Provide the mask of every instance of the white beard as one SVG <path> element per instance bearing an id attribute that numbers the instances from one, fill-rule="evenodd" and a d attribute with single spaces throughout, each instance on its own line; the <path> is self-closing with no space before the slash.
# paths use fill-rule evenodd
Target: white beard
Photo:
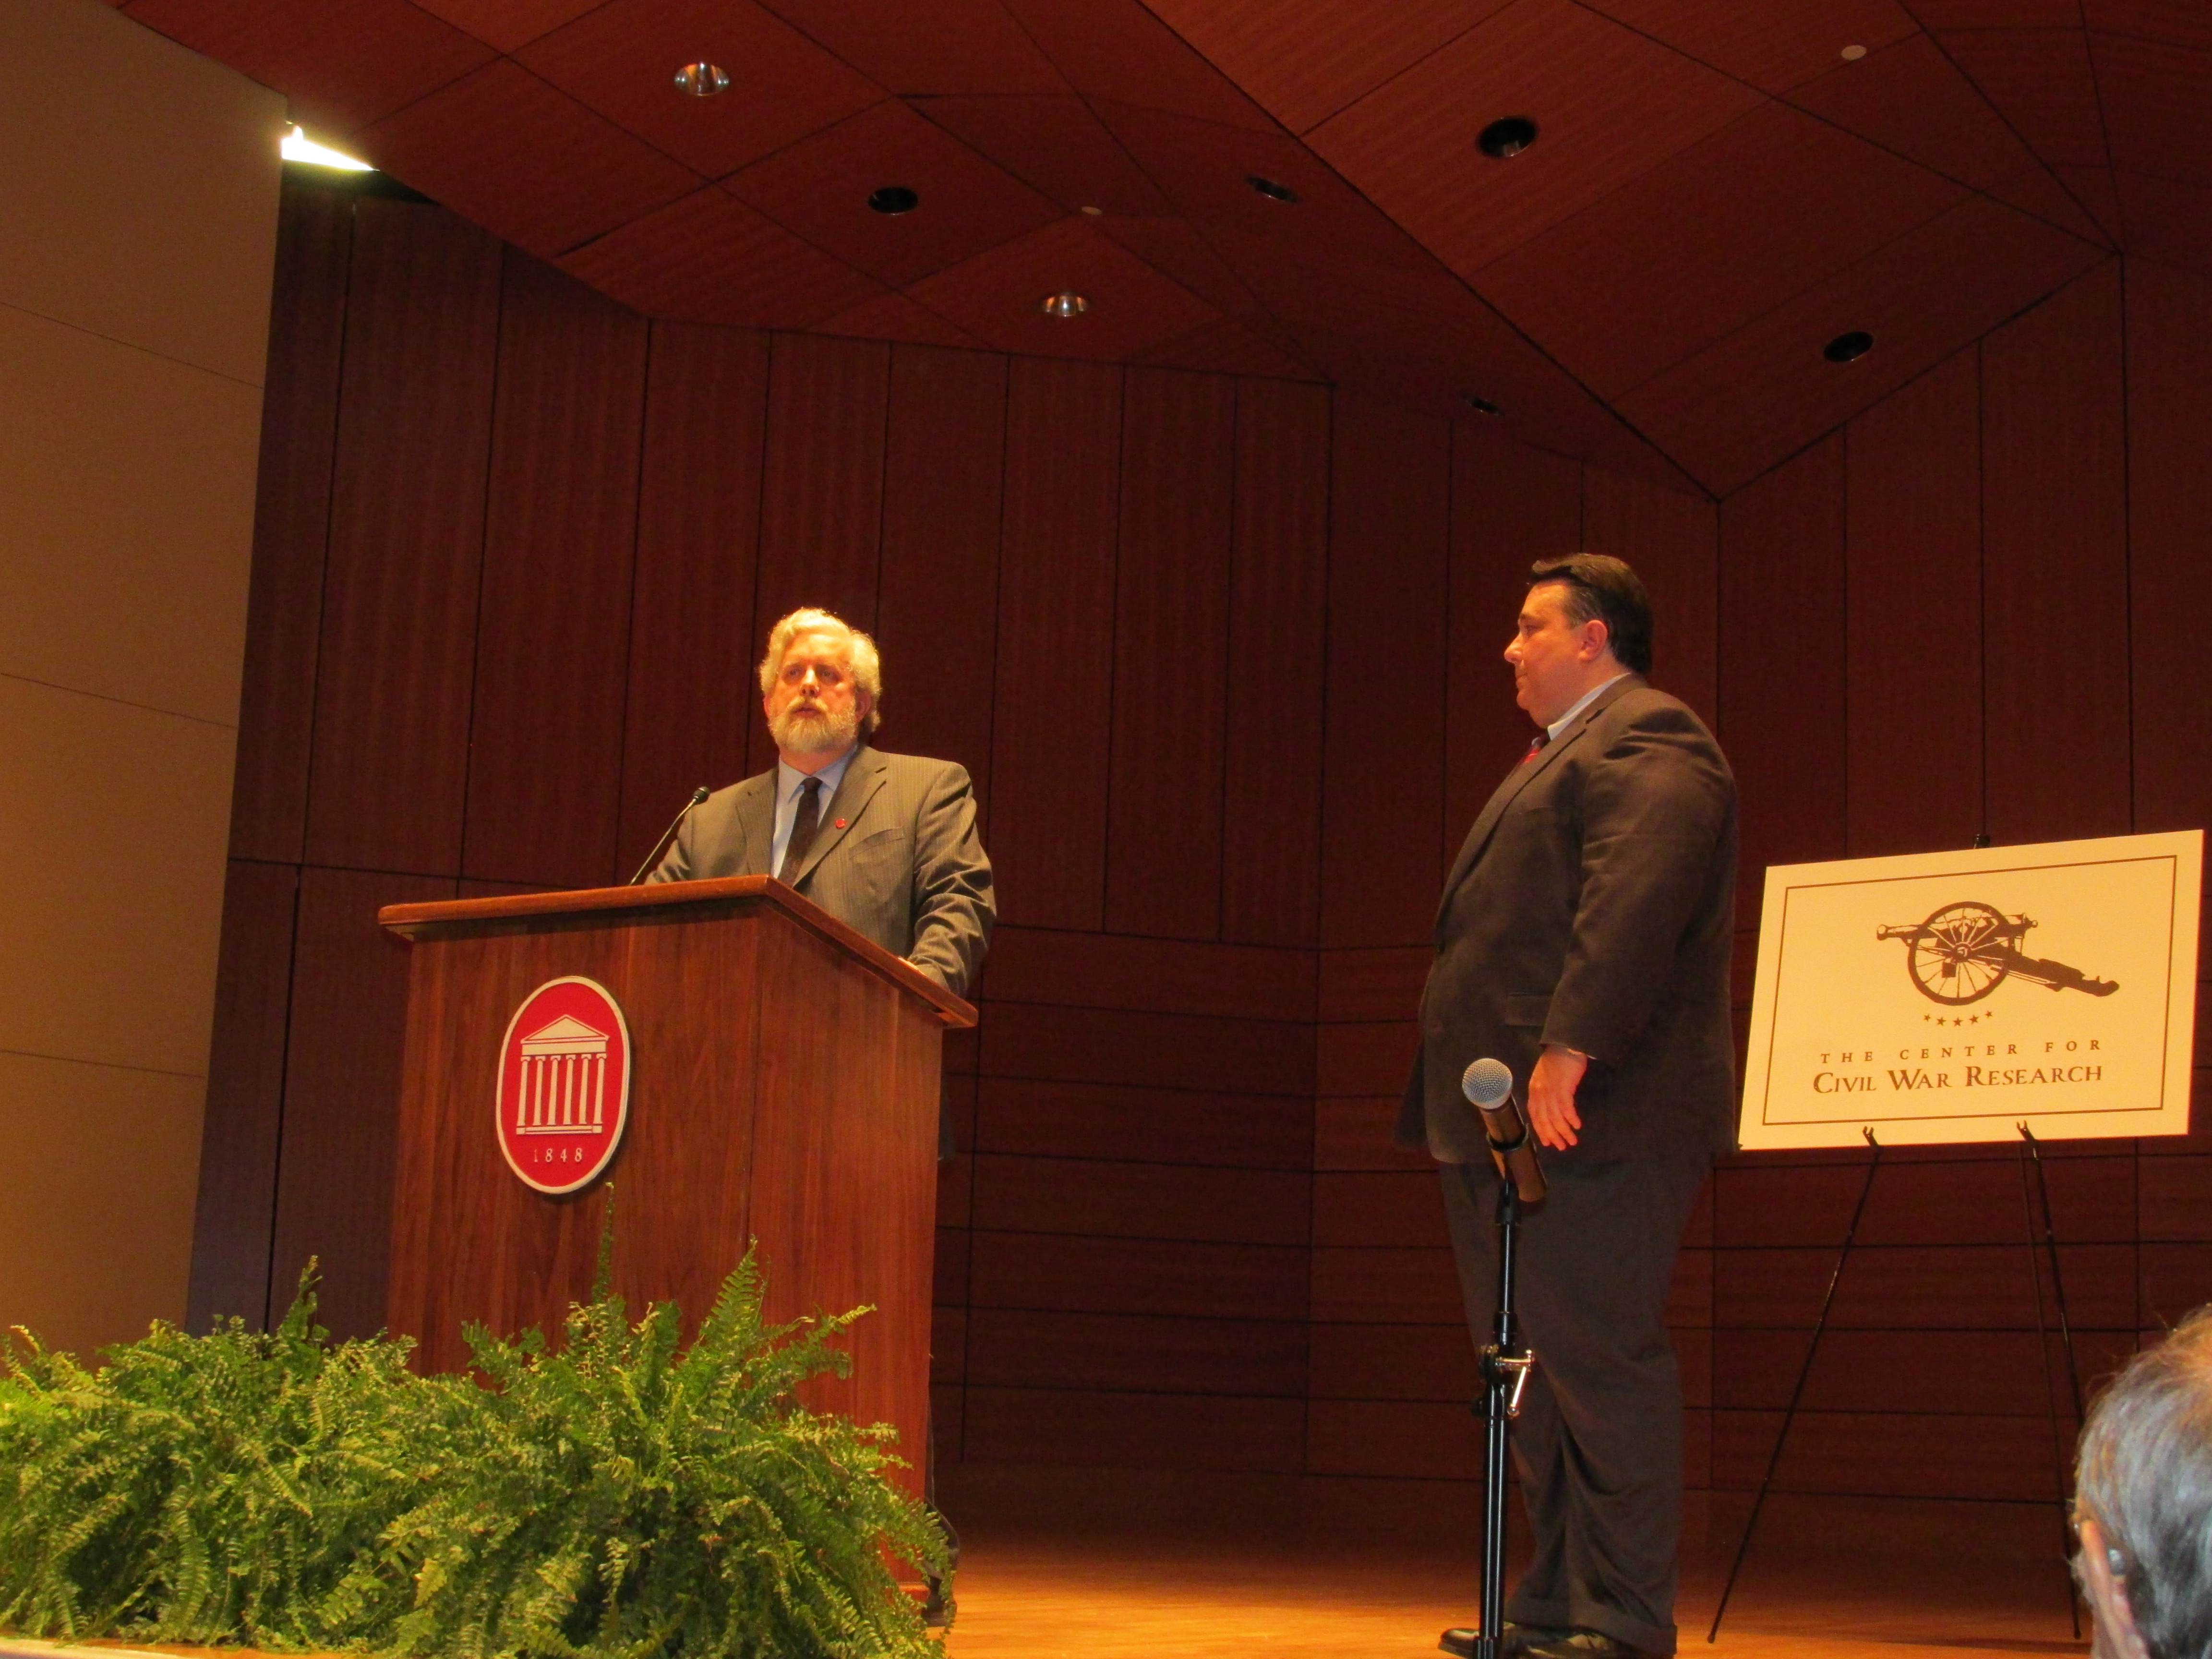
<path id="1" fill-rule="evenodd" d="M 857 708 L 848 708 L 841 714 L 833 714 L 817 707 L 795 703 L 769 722 L 771 735 L 781 751 L 801 755 L 833 754 L 853 745 L 859 734 L 860 716 Z"/>

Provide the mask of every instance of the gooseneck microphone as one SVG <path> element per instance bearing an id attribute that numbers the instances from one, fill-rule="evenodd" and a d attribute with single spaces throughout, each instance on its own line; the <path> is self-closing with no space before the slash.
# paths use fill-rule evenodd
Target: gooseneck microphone
<path id="1" fill-rule="evenodd" d="M 667 845 L 677 834 L 690 812 L 709 798 L 710 791 L 707 786 L 702 785 L 696 787 L 684 805 L 655 842 L 652 850 L 627 884 L 638 884 L 655 867 Z"/>
<path id="2" fill-rule="evenodd" d="M 1462 1092 L 1477 1110 L 1487 1143 L 1502 1175 L 1512 1181 L 1522 1204 L 1534 1205 L 1546 1196 L 1547 1185 L 1527 1117 L 1514 1096 L 1514 1078 L 1510 1068 L 1493 1058 L 1481 1058 L 1468 1065 L 1462 1074 Z"/>

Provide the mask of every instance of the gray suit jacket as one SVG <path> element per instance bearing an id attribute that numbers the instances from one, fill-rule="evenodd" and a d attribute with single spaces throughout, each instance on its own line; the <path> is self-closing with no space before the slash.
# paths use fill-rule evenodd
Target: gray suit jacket
<path id="1" fill-rule="evenodd" d="M 978 838 L 971 783 L 963 768 L 953 763 L 877 750 L 864 743 L 854 753 L 834 798 L 824 805 L 820 831 L 791 884 L 891 953 L 906 958 L 956 994 L 967 994 L 988 948 L 994 915 L 992 870 Z M 715 793 L 689 814 L 672 847 L 648 879 L 654 882 L 769 873 L 776 775 L 773 769 Z"/>
<path id="2" fill-rule="evenodd" d="M 1723 1150 L 1733 1142 L 1735 1073 L 1729 991 L 1737 810 L 1733 775 L 1709 732 L 1686 706 L 1632 674 L 1606 689 L 1559 737 L 1505 778 L 1479 816 L 1446 883 L 1434 930 L 1437 951 L 1422 998 L 1420 1047 L 1397 1127 L 1398 1144 L 1472 1162 L 1486 1156 L 1458 1085 L 1463 1066 L 1480 1056 L 1503 1060 L 1522 1085 L 1544 1043 L 1561 1043 L 1592 1056 L 1576 1103 L 1584 1123 L 1577 1147 L 1545 1160 L 1598 1163 L 1674 1145 Z"/>

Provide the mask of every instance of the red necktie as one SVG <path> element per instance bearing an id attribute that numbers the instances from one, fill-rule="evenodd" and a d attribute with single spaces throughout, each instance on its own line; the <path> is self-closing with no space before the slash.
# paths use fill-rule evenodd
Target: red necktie
<path id="1" fill-rule="evenodd" d="M 1540 730 L 1532 738 L 1528 748 L 1519 763 L 1524 765 L 1533 762 L 1549 740 L 1549 732 L 1546 730 Z"/>

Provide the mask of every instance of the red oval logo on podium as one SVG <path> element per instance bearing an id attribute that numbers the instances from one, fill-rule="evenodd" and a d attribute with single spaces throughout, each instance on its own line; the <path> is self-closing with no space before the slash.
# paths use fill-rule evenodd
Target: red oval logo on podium
<path id="1" fill-rule="evenodd" d="M 495 1126 L 502 1152 L 514 1173 L 532 1188 L 550 1194 L 571 1194 L 605 1172 L 619 1146 L 626 1123 L 630 1073 L 630 1042 L 622 1011 L 605 988 L 586 977 L 563 977 L 542 984 L 526 999 L 511 1019 L 501 1050 Z"/>

